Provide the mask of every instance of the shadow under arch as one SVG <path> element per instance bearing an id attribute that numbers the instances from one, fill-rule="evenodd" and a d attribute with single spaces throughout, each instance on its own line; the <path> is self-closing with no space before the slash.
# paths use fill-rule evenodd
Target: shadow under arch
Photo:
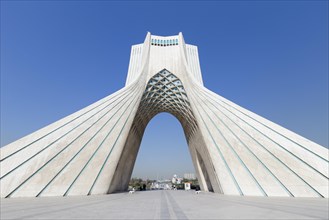
<path id="1" fill-rule="evenodd" d="M 209 157 L 209 153 L 205 145 L 205 142 L 196 121 L 188 96 L 180 79 L 166 69 L 163 69 L 152 77 L 148 82 L 144 91 L 135 117 L 124 147 L 116 167 L 114 176 L 109 188 L 108 193 L 124 191 L 128 188 L 129 180 L 130 180 L 144 132 L 149 122 L 158 114 L 162 112 L 166 112 L 174 116 L 182 125 L 197 176 L 202 190 L 207 191 L 213 191 L 213 185 L 217 185 L 215 177 L 216 173 Z"/>

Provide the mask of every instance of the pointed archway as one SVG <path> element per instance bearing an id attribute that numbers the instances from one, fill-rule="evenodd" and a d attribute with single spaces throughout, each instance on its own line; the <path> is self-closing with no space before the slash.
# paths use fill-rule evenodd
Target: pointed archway
<path id="1" fill-rule="evenodd" d="M 200 179 L 200 183 L 202 190 L 209 191 L 213 191 L 212 184 L 208 174 L 210 171 L 213 176 L 214 174 L 213 165 L 209 159 L 208 152 L 205 147 L 202 155 L 194 148 L 190 144 L 190 138 L 199 130 L 189 99 L 182 82 L 176 75 L 165 69 L 163 69 L 150 78 L 142 95 L 138 109 L 121 156 L 115 172 L 114 177 L 110 185 L 109 193 L 120 191 L 127 189 L 137 155 L 143 136 L 146 127 L 153 117 L 162 112 L 166 112 L 172 114 L 182 125 L 192 158 L 195 169 Z M 202 145 L 205 145 L 201 137 L 199 141 Z"/>

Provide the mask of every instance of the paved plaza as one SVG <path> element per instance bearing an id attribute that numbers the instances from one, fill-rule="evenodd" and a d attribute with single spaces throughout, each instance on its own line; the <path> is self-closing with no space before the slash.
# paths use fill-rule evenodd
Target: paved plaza
<path id="1" fill-rule="evenodd" d="M 133 194 L 123 193 L 95 196 L 49 197 L 33 198 L 23 198 L 1 199 L 1 219 L 328 219 L 328 199 L 306 198 L 248 197 L 228 196 L 212 193 L 203 193 L 197 194 L 193 191 L 182 191 L 160 190 L 158 191 L 152 191 L 136 192 Z"/>

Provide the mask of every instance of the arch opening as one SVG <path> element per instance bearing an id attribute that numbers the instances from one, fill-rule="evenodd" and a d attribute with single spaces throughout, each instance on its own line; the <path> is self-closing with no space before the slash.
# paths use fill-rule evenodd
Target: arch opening
<path id="1" fill-rule="evenodd" d="M 166 112 L 176 117 L 181 124 L 183 128 L 197 177 L 202 180 L 199 184 L 200 184 L 202 190 L 209 191 L 214 191 L 212 182 L 216 180 L 210 178 L 209 174 L 214 172 L 205 144 L 199 129 L 187 95 L 181 80 L 172 73 L 165 69 L 163 69 L 152 77 L 148 82 L 139 104 L 138 109 L 117 166 L 108 193 L 123 191 L 127 189 L 133 170 L 139 149 L 146 127 L 153 117 L 162 112 Z M 194 145 L 191 144 L 191 139 L 198 139 Z M 202 154 L 198 153 L 196 149 L 202 149 L 203 153 Z"/>
<path id="2" fill-rule="evenodd" d="M 195 173 L 194 167 L 191 158 L 191 156 L 188 145 L 184 136 L 184 132 L 180 123 L 175 116 L 169 113 L 163 112 L 153 117 L 148 124 L 145 130 L 139 149 L 134 168 L 131 176 L 144 179 L 157 180 L 171 179 L 174 174 L 176 174 L 181 177 L 185 173 Z"/>

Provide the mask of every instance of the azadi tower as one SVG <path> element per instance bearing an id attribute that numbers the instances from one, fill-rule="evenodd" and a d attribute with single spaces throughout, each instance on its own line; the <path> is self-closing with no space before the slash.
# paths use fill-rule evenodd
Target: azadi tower
<path id="1" fill-rule="evenodd" d="M 204 87 L 199 63 L 197 47 L 185 43 L 182 34 L 168 37 L 157 36 L 147 33 L 144 43 L 132 46 L 128 73 L 125 87 L 118 91 L 56 122 L 1 148 L 1 197 L 28 197 L 86 195 L 104 194 L 127 190 L 136 158 L 145 129 L 150 120 L 160 112 L 168 112 L 175 116 L 182 125 L 199 182 L 202 190 L 229 195 L 256 196 L 308 197 L 328 197 L 329 150 L 237 105 Z"/>

